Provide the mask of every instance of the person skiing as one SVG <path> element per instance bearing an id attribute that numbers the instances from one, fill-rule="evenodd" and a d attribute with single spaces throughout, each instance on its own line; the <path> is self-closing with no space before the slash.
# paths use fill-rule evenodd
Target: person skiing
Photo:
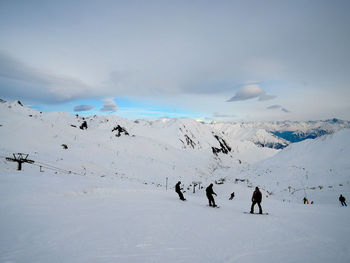
<path id="1" fill-rule="evenodd" d="M 251 209 L 250 213 L 253 214 L 254 212 L 254 208 L 255 204 L 258 204 L 259 210 L 259 214 L 262 214 L 262 211 L 261 204 L 260 204 L 262 200 L 262 194 L 259 189 L 260 188 L 256 187 L 254 192 L 252 196 L 252 202 Z"/>
<path id="2" fill-rule="evenodd" d="M 175 191 L 179 196 L 180 200 L 185 201 L 186 199 L 184 197 L 182 192 L 181 191 L 181 186 L 180 188 L 181 181 L 177 181 L 179 182 L 175 185 Z"/>
<path id="3" fill-rule="evenodd" d="M 341 195 L 340 194 L 339 201 L 340 201 L 342 206 L 347 206 L 345 197 Z"/>
<path id="4" fill-rule="evenodd" d="M 87 122 L 84 120 L 80 127 L 80 129 L 82 129 L 83 130 L 89 128 L 87 126 Z"/>
<path id="5" fill-rule="evenodd" d="M 206 189 L 206 195 L 208 199 L 209 203 L 209 206 L 216 207 L 218 206 L 215 203 L 215 199 L 214 201 L 213 195 L 217 196 L 217 195 L 213 190 L 213 184 L 211 183 Z"/>
<path id="6" fill-rule="evenodd" d="M 229 200 L 232 200 L 233 199 L 235 195 L 234 192 L 232 192 L 230 197 Z"/>
<path id="7" fill-rule="evenodd" d="M 305 205 L 307 203 L 308 205 L 309 202 L 307 198 L 305 197 L 304 196 L 303 201 Z"/>

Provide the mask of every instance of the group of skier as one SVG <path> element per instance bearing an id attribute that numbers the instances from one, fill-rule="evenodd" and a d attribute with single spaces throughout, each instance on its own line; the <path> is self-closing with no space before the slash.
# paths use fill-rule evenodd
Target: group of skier
<path id="1" fill-rule="evenodd" d="M 262 194 L 257 186 L 256 187 L 251 199 L 252 203 L 250 211 L 250 213 L 254 214 L 254 206 L 257 204 L 259 208 L 259 214 L 262 214 L 262 206 L 261 208 Z M 210 208 L 211 207 L 217 207 L 213 195 L 217 196 L 213 189 L 213 184 L 211 183 L 206 189 L 206 195 L 208 199 Z M 179 196 L 180 200 L 184 201 L 186 200 L 183 195 L 181 187 L 181 181 L 177 181 L 179 182 L 175 185 L 175 191 Z M 234 197 L 234 191 L 230 196 L 229 200 L 232 200 Z"/>
<path id="2" fill-rule="evenodd" d="M 312 204 L 315 202 L 311 201 L 311 203 L 309 201 L 305 196 L 303 199 L 303 203 L 305 204 Z"/>
<path id="3" fill-rule="evenodd" d="M 254 206 L 257 204 L 259 208 L 259 214 L 263 214 L 261 205 L 262 199 L 262 194 L 259 189 L 260 188 L 256 187 L 251 199 L 252 203 L 250 211 L 250 213 L 254 213 Z M 217 207 L 213 195 L 217 196 L 213 189 L 213 184 L 211 183 L 206 189 L 206 195 L 208 199 L 210 208 L 211 207 Z M 177 181 L 179 182 L 175 185 L 175 191 L 179 196 L 180 200 L 184 201 L 186 200 L 183 195 L 181 187 L 181 181 Z M 342 206 L 347 206 L 345 197 L 341 195 L 340 194 L 339 199 L 339 200 Z M 304 204 L 309 204 L 309 201 L 305 196 L 303 200 Z M 229 200 L 232 200 L 234 197 L 234 191 L 230 196 Z M 312 201 L 311 204 L 313 203 Z"/>
<path id="4" fill-rule="evenodd" d="M 338 199 L 339 199 L 340 202 L 342 206 L 347 206 L 345 197 L 341 194 Z M 305 197 L 303 199 L 303 203 L 305 204 L 309 204 L 309 200 Z M 313 204 L 313 201 L 311 201 L 311 204 Z"/>

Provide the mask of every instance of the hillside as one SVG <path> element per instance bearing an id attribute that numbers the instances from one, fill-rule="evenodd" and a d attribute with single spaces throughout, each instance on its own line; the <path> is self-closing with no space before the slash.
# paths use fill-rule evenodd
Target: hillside
<path id="1" fill-rule="evenodd" d="M 242 173 L 242 177 L 246 177 L 255 182 L 262 185 L 272 193 L 286 200 L 300 200 L 305 196 L 317 202 L 328 203 L 332 203 L 338 192 L 350 192 L 350 166 L 349 162 L 350 152 L 350 129 L 345 129 L 335 133 L 320 137 L 314 140 L 307 140 L 297 143 L 291 145 L 272 157 L 253 165 L 248 169 Z"/>
<path id="2" fill-rule="evenodd" d="M 341 189 L 349 186 L 348 176 L 349 172 L 348 158 L 350 154 L 349 149 L 349 128 L 314 139 L 291 144 L 276 137 L 261 127 L 262 123 L 239 124 L 221 123 L 207 124 L 188 119 L 162 119 L 154 121 L 132 121 L 113 115 L 82 117 L 61 112 L 44 113 L 28 108 L 17 102 L 1 102 L 0 107 L 0 136 L 5 139 L 0 146 L 1 158 L 11 157 L 13 153 L 26 153 L 41 170 L 54 169 L 70 173 L 85 175 L 127 177 L 149 184 L 164 185 L 167 179 L 171 185 L 179 179 L 189 185 L 194 181 L 224 180 L 235 183 L 237 178 L 242 179 L 249 185 L 260 184 L 268 191 L 286 200 L 297 200 L 317 189 L 322 190 Z M 85 121 L 88 128 L 83 130 L 79 128 Z M 314 129 L 319 123 L 311 122 L 310 129 Z M 16 163 L 7 162 L 7 166 L 16 167 Z M 263 147 L 268 144 L 274 144 L 276 147 Z M 346 122 L 331 122 L 342 125 Z M 305 123 L 301 124 L 306 132 Z M 337 125 L 333 130 L 341 129 Z M 274 125 L 282 125 L 279 121 Z M 299 125 L 293 121 L 294 127 Z M 273 148 L 285 148 L 279 150 Z M 29 164 L 24 164 L 24 168 Z"/>
<path id="3" fill-rule="evenodd" d="M 124 175 L 149 182 L 164 183 L 166 177 L 177 179 L 182 178 L 186 179 L 190 174 L 191 180 L 211 177 L 214 171 L 221 167 L 233 167 L 256 162 L 264 159 L 275 154 L 277 150 L 265 147 L 258 147 L 252 141 L 234 139 L 210 126 L 189 119 L 163 120 L 151 122 L 135 122 L 112 115 L 104 116 L 94 116 L 85 118 L 61 112 L 49 113 L 41 113 L 14 102 L 12 103 L 0 103 L 0 137 L 6 138 L 0 147 L 1 155 L 6 158 L 14 153 L 26 153 L 33 160 L 74 172 L 80 174 L 93 174 L 101 176 Z M 79 128 L 85 120 L 88 128 L 83 130 Z"/>
<path id="4" fill-rule="evenodd" d="M 349 174 L 350 129 L 344 129 L 316 139 L 290 144 L 280 150 L 262 146 L 267 143 L 277 144 L 283 142 L 257 124 L 246 125 L 234 124 L 206 124 L 186 119 L 164 119 L 156 121 L 132 121 L 112 115 L 83 118 L 60 112 L 45 114 L 23 106 L 16 102 L 2 102 L 0 106 L 0 135 L 2 139 L 0 147 L 0 213 L 2 219 L 0 223 L 0 262 L 172 262 L 211 262 L 250 263 L 258 261 L 265 263 L 293 262 L 324 263 L 332 261 L 342 263 L 348 262 L 350 251 L 348 244 L 350 232 L 348 225 L 350 214 L 348 208 L 339 206 L 338 198 L 340 193 L 350 199 Z M 263 194 L 262 208 L 270 215 L 253 215 L 242 213 L 250 210 L 252 190 L 259 184 Z M 21 171 L 17 171 L 17 163 L 5 160 L 18 152 L 26 153 L 33 163 L 23 163 Z M 207 205 L 205 187 L 210 183 L 214 183 L 215 199 L 220 208 L 212 208 Z M 173 188 L 177 180 L 181 180 L 186 202 L 180 201 Z M 314 201 L 314 205 L 303 205 L 301 199 L 305 196 Z M 194 186 L 193 181 L 201 181 L 201 188 Z M 231 201 L 227 199 L 234 190 L 235 198 Z M 85 120 L 88 129 L 79 129 Z"/>

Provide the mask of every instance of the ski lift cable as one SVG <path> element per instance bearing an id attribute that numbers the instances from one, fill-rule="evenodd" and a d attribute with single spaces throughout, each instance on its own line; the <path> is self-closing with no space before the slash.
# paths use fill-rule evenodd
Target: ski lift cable
<path id="1" fill-rule="evenodd" d="M 82 175 L 84 174 L 80 174 L 69 170 L 67 170 L 49 165 L 43 163 L 37 164 L 39 163 L 34 163 L 34 165 L 45 168 L 46 169 L 52 170 L 57 172 L 69 174 Z"/>
<path id="2" fill-rule="evenodd" d="M 35 163 L 39 164 L 43 166 L 43 165 L 51 167 L 57 169 L 66 170 L 52 165 L 50 164 L 45 163 L 37 161 Z"/>
<path id="3" fill-rule="evenodd" d="M 59 172 L 68 174 L 83 175 L 83 174 L 78 173 L 68 170 L 57 167 L 54 166 L 49 164 L 37 161 L 34 162 L 36 163 L 28 163 L 34 165 L 41 167 L 40 166 L 45 168 L 48 169 Z M 7 159 L 5 158 L 9 158 L 8 157 L 0 155 L 0 158 Z"/>
<path id="4" fill-rule="evenodd" d="M 83 175 L 78 173 L 77 173 L 70 170 L 63 169 L 58 167 L 56 167 L 52 165 L 41 162 L 37 162 L 35 163 L 34 164 L 34 165 L 43 167 L 44 168 L 60 172 L 68 174 L 70 174 Z"/>

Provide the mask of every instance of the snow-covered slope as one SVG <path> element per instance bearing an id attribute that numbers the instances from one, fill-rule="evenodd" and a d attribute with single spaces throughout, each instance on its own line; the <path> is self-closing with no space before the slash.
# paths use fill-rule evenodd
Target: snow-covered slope
<path id="1" fill-rule="evenodd" d="M 262 130 L 268 133 L 269 135 L 260 136 L 255 134 L 244 135 L 252 140 L 255 144 L 280 149 L 285 147 L 292 143 L 302 141 L 306 139 L 314 139 L 327 134 L 331 134 L 345 128 L 350 128 L 350 121 L 339 120 L 335 118 L 327 120 L 301 122 L 303 121 L 285 121 L 263 122 L 230 123 L 218 123 L 212 124 L 222 130 L 230 130 L 234 127 L 235 131 L 236 130 L 242 127 L 244 131 L 248 130 L 253 131 Z"/>
<path id="2" fill-rule="evenodd" d="M 181 179 L 189 184 L 194 180 L 199 181 L 224 178 L 231 180 L 238 178 L 247 178 L 264 186 L 275 194 L 282 191 L 282 197 L 298 192 L 297 199 L 311 188 L 328 188 L 348 185 L 347 177 L 349 173 L 349 128 L 327 136 L 292 144 L 282 150 L 276 150 L 272 148 L 282 148 L 289 144 L 261 128 L 261 124 L 237 124 L 225 123 L 207 124 L 188 119 L 161 119 L 153 122 L 143 121 L 131 121 L 114 115 L 81 117 L 62 112 L 58 112 L 45 114 L 26 107 L 17 102 L 1 102 L 0 107 L 0 137 L 5 138 L 0 145 L 1 158 L 11 157 L 13 153 L 26 153 L 41 169 L 53 167 L 74 173 L 104 176 L 126 176 L 146 183 L 163 184 L 167 177 L 172 182 Z M 277 122 L 273 125 L 285 125 L 289 128 L 297 123 L 288 124 Z M 84 130 L 79 128 L 86 120 L 88 128 Z M 273 147 L 260 147 L 265 144 L 275 145 Z M 343 126 L 344 122 L 336 121 Z M 305 126 L 304 122 L 297 127 Z M 16 166 L 15 162 L 8 165 Z"/>
<path id="3" fill-rule="evenodd" d="M 213 172 L 221 167 L 233 167 L 256 162 L 273 155 L 278 151 L 273 149 L 258 147 L 249 140 L 236 140 L 208 125 L 202 124 L 193 120 L 183 119 L 170 120 L 166 119 L 152 122 L 135 122 L 112 115 L 104 116 L 95 116 L 83 118 L 60 112 L 46 114 L 24 107 L 16 102 L 0 104 L 0 138 L 6 138 L 0 146 L 1 155 L 6 157 L 16 152 L 27 153 L 32 160 L 47 164 L 80 174 L 111 175 L 121 174 L 151 182 L 164 182 L 165 178 L 185 178 L 188 174 L 192 175 L 190 180 L 211 177 Z M 78 128 L 86 121 L 88 128 L 84 130 Z"/>
<path id="4" fill-rule="evenodd" d="M 0 262 L 181 262 L 202 263 L 211 262 L 250 263 L 258 261 L 263 263 L 296 262 L 321 263 L 336 262 L 343 263 L 348 262 L 350 251 L 348 244 L 350 233 L 348 225 L 350 214 L 347 207 L 341 207 L 338 201 L 339 193 L 350 199 L 350 130 L 346 129 L 315 139 L 293 144 L 280 150 L 260 146 L 271 143 L 277 145 L 284 141 L 272 135 L 258 124 L 205 124 L 185 119 L 164 119 L 152 122 L 127 120 L 114 115 L 81 117 L 60 112 L 45 114 L 25 107 L 16 102 L 0 102 L 0 233 Z M 253 188 L 259 185 L 263 194 L 263 209 L 269 216 L 243 214 L 250 209 Z M 34 164 L 23 163 L 22 171 L 16 171 L 17 164 L 4 159 L 20 152 L 27 153 Z M 210 183 L 214 183 L 215 199 L 220 209 L 208 207 L 204 188 Z M 173 188 L 180 179 L 187 202 L 180 201 Z M 306 195 L 314 205 L 303 205 L 301 199 Z M 202 188 L 194 187 L 193 181 L 200 181 Z M 234 190 L 236 197 L 231 201 L 227 199 Z M 79 128 L 86 120 L 88 128 L 83 130 Z"/>
<path id="5" fill-rule="evenodd" d="M 41 173 L 31 167 L 26 167 L 25 171 L 19 172 L 12 170 L 3 171 L 0 164 L 0 214 L 0 262 L 33 262 L 38 263 L 55 262 L 134 263 L 168 262 L 201 263 L 223 262 L 238 263 L 252 263 L 258 261 L 262 263 L 292 263 L 296 262 L 323 263 L 334 262 L 347 263 L 350 255 L 348 243 L 350 231 L 348 226 L 350 218 L 349 210 L 334 204 L 326 205 L 316 204 L 312 206 L 284 203 L 271 198 L 263 200 L 263 209 L 271 214 L 267 216 L 249 215 L 242 213 L 249 210 L 251 190 L 239 185 L 215 185 L 214 189 L 217 194 L 216 201 L 221 207 L 218 209 L 208 208 L 204 190 L 195 194 L 185 193 L 186 202 L 180 201 L 174 192 L 150 185 L 142 185 L 127 179 L 119 178 L 54 174 L 49 171 Z M 236 197 L 231 201 L 227 199 L 231 191 L 235 191 Z"/>
<path id="6" fill-rule="evenodd" d="M 255 182 L 258 182 L 271 192 L 276 195 L 287 200 L 292 199 L 300 200 L 305 196 L 320 202 L 326 203 L 331 201 L 330 195 L 340 192 L 350 190 L 350 129 L 345 129 L 332 134 L 323 136 L 314 140 L 307 140 L 293 144 L 283 150 L 274 156 L 255 165 L 251 166 L 248 170 L 243 172 L 245 176 Z"/>
<path id="7" fill-rule="evenodd" d="M 231 140 L 249 141 L 260 147 L 267 147 L 275 149 L 281 149 L 286 147 L 291 143 L 270 133 L 264 128 L 262 128 L 260 123 L 252 123 L 248 124 L 240 123 L 242 124 L 220 123 L 211 124 L 214 128 L 219 130 L 226 134 L 228 134 Z"/>
<path id="8" fill-rule="evenodd" d="M 266 122 L 261 124 L 262 128 L 267 130 L 278 137 L 283 138 L 292 143 L 302 141 L 306 139 L 314 139 L 327 134 L 331 134 L 342 129 L 346 128 L 350 128 L 350 122 L 334 118 L 329 120 L 321 121 L 293 122 L 292 121 L 274 122 Z"/>

